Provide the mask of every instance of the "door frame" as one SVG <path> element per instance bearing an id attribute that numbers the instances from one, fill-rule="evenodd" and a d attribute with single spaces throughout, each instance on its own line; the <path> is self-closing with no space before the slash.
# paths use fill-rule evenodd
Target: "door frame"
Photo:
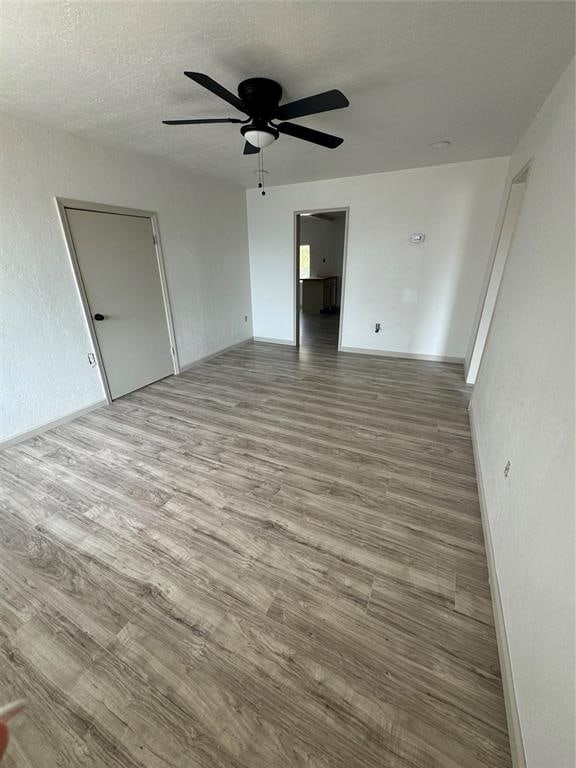
<path id="1" fill-rule="evenodd" d="M 300 235 L 299 216 L 303 214 L 330 213 L 344 213 L 345 217 L 343 254 L 340 310 L 338 338 L 338 351 L 342 351 L 342 335 L 345 299 L 345 289 L 347 266 L 350 206 L 335 206 L 334 207 L 309 209 L 294 211 L 293 235 L 294 245 L 294 263 L 293 283 L 294 287 L 294 332 L 295 346 L 300 347 L 300 304 L 299 291 L 300 287 L 299 278 L 300 271 L 299 244 Z"/>
<path id="2" fill-rule="evenodd" d="M 498 254 L 514 186 L 522 181 L 526 184 L 525 196 L 527 191 L 534 158 L 530 158 L 514 176 L 506 189 L 504 203 L 501 209 L 496 231 L 498 233 L 490 255 L 490 262 L 481 300 L 481 307 L 476 319 L 473 332 L 471 336 L 472 340 L 465 361 L 465 380 L 467 384 L 473 385 L 478 378 L 485 349 L 491 332 L 493 319 L 509 254 L 513 246 L 516 232 L 524 201 L 522 200 L 513 228 L 511 236 L 503 262 L 502 269 L 491 308 L 487 306 L 488 295 L 494 274 Z M 487 327 L 483 340 L 479 339 L 482 322 L 487 317 Z M 470 380 L 470 372 L 473 362 L 475 366 L 475 376 Z M 479 358 L 476 363 L 475 357 Z"/>
<path id="3" fill-rule="evenodd" d="M 74 244 L 71 230 L 66 213 L 67 209 L 81 210 L 97 213 L 105 213 L 149 219 L 151 223 L 166 320 L 173 364 L 174 375 L 180 373 L 180 366 L 174 328 L 173 318 L 162 249 L 157 215 L 155 212 L 105 204 L 56 197 L 55 200 L 67 250 L 69 257 L 78 294 L 92 344 L 95 358 L 101 381 L 108 404 L 113 403 L 101 352 L 85 288 L 78 258 Z"/>

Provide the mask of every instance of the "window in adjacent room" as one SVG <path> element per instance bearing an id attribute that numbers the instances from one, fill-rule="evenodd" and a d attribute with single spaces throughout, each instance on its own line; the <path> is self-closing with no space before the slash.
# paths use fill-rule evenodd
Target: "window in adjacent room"
<path id="1" fill-rule="evenodd" d="M 305 279 L 310 277 L 310 244 L 301 244 L 299 247 L 300 279 Z"/>

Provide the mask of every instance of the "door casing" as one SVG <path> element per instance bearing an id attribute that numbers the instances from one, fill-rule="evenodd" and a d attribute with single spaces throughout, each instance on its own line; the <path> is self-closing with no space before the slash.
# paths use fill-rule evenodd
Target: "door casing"
<path id="1" fill-rule="evenodd" d="M 79 297 L 91 340 L 99 374 L 107 402 L 112 403 L 112 398 L 96 333 L 93 320 L 84 286 L 80 267 L 66 213 L 67 208 L 98 213 L 107 213 L 145 218 L 150 220 L 154 238 L 155 249 L 172 357 L 174 374 L 180 373 L 180 366 L 175 336 L 173 319 L 159 230 L 157 216 L 155 212 L 65 198 L 55 198 L 58 214 L 64 237 Z"/>
<path id="2" fill-rule="evenodd" d="M 300 321 L 299 314 L 300 306 L 299 291 L 300 259 L 299 254 L 300 232 L 300 215 L 305 214 L 330 213 L 345 213 L 344 243 L 340 300 L 340 309 L 338 339 L 338 351 L 342 351 L 342 336 L 345 300 L 345 290 L 348 252 L 348 241 L 350 206 L 335 206 L 330 208 L 304 209 L 293 212 L 293 279 L 294 293 L 293 312 L 294 346 L 300 346 Z"/>

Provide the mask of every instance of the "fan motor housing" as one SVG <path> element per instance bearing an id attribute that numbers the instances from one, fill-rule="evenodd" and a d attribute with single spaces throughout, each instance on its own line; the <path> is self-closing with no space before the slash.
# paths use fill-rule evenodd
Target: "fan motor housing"
<path id="1" fill-rule="evenodd" d="M 239 97 L 245 105 L 249 115 L 256 121 L 266 122 L 270 120 L 275 116 L 282 94 L 282 87 L 275 81 L 265 78 L 250 78 L 240 83 L 238 87 L 238 93 Z"/>

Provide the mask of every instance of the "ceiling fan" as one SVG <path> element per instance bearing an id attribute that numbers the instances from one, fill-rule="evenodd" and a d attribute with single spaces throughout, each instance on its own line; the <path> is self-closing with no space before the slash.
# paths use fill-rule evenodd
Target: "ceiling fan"
<path id="1" fill-rule="evenodd" d="M 281 133 L 328 148 L 335 148 L 344 142 L 342 138 L 286 121 L 293 119 L 349 106 L 349 100 L 338 90 L 331 90 L 285 104 L 281 105 L 282 87 L 275 81 L 265 78 L 249 78 L 238 85 L 238 96 L 236 96 L 206 74 L 194 72 L 184 72 L 186 76 L 213 93 L 247 116 L 247 119 L 227 118 L 176 120 L 162 121 L 167 125 L 180 125 L 230 123 L 242 124 L 241 132 L 245 140 L 244 154 L 254 154 L 275 141 Z M 283 121 L 278 123 L 272 123 L 273 119 Z"/>

